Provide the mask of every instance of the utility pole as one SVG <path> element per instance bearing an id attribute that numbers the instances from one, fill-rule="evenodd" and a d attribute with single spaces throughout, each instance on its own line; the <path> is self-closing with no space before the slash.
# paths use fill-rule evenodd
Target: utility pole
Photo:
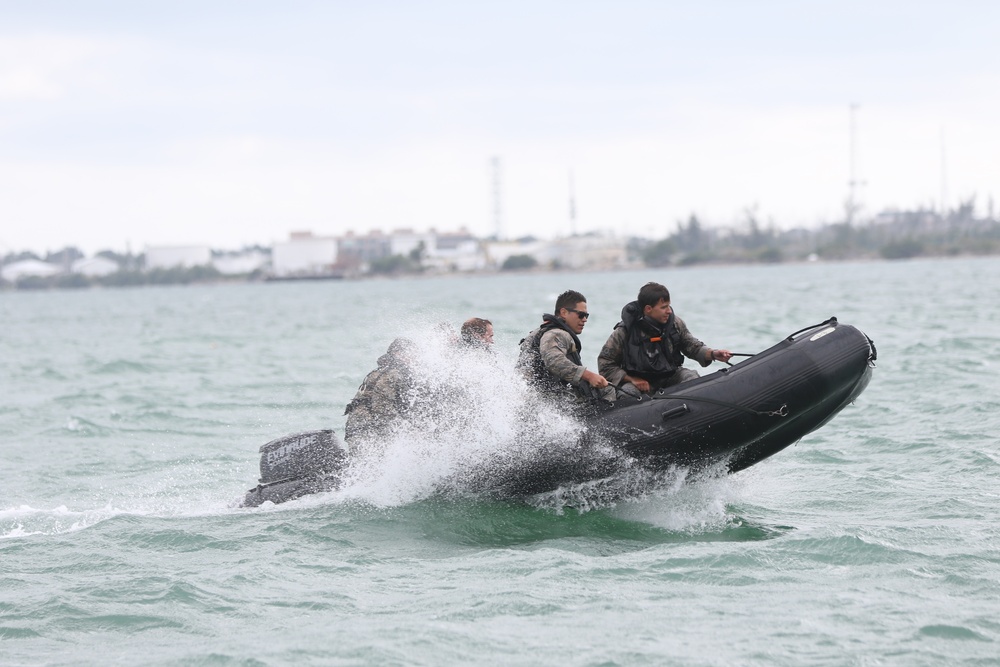
<path id="1" fill-rule="evenodd" d="M 576 207 L 574 185 L 574 179 L 573 170 L 571 168 L 569 174 L 569 211 L 570 233 L 571 237 L 576 235 Z"/>
<path id="2" fill-rule="evenodd" d="M 501 195 L 501 160 L 499 156 L 495 156 L 491 158 L 492 178 L 492 188 L 493 208 L 492 212 L 494 232 L 497 241 L 503 240 L 502 198 Z"/>

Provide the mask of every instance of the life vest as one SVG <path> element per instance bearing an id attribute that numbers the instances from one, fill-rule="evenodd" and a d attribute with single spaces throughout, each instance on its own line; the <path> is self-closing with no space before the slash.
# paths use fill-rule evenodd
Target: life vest
<path id="1" fill-rule="evenodd" d="M 627 374 L 651 381 L 664 380 L 674 375 L 683 362 L 683 356 L 681 352 L 681 336 L 675 324 L 675 317 L 672 311 L 667 322 L 663 325 L 643 318 L 635 301 L 623 307 L 622 320 L 615 328 L 626 328 L 626 338 L 622 353 L 623 357 L 622 365 Z"/>
<path id="2" fill-rule="evenodd" d="M 580 353 L 582 349 L 582 344 L 576 334 L 566 325 L 564 321 L 550 314 L 543 314 L 543 324 L 535 331 L 530 340 L 526 337 L 519 342 L 523 345 L 524 341 L 529 340 L 529 346 L 518 359 L 517 366 L 530 380 L 537 388 L 544 392 L 557 392 L 571 388 L 583 396 L 590 397 L 590 392 L 553 376 L 545 366 L 540 353 L 540 341 L 544 334 L 555 329 L 562 329 L 571 335 L 576 348 L 567 352 L 567 358 L 577 365 L 582 366 L 582 359 Z"/>

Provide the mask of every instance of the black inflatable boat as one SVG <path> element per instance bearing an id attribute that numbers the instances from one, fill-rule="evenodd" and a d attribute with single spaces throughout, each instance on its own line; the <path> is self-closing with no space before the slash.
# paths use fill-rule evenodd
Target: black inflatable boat
<path id="1" fill-rule="evenodd" d="M 666 470 L 677 465 L 696 469 L 723 463 L 731 473 L 742 470 L 774 454 L 826 423 L 861 393 L 869 383 L 877 354 L 872 340 L 856 328 L 833 319 L 796 332 L 774 346 L 735 365 L 589 417 L 580 442 L 555 451 L 542 445 L 538 456 L 514 466 L 507 466 L 501 474 L 482 474 L 473 486 L 478 490 L 508 496 L 521 496 L 553 490 L 563 485 L 600 479 L 627 469 Z M 350 458 L 331 429 L 289 435 L 261 446 L 261 482 L 244 496 L 243 506 L 256 506 L 267 501 L 276 503 L 337 487 Z"/>

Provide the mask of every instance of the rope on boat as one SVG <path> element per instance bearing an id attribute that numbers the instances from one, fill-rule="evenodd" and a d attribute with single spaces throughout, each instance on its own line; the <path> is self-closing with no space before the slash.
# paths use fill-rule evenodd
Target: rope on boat
<path id="1" fill-rule="evenodd" d="M 818 324 L 807 327 L 793 333 L 787 337 L 787 341 L 792 341 L 796 336 L 802 333 L 825 325 L 836 324 L 838 323 L 837 317 L 833 316 L 827 320 Z"/>
<path id="2" fill-rule="evenodd" d="M 876 366 L 875 362 L 877 359 L 877 350 L 874 343 L 872 339 L 865 334 L 864 334 L 868 342 L 870 349 L 870 353 L 868 361 L 870 367 L 875 368 Z"/>
<path id="3" fill-rule="evenodd" d="M 733 352 L 729 354 L 733 357 L 738 357 L 736 356 L 745 357 L 751 357 L 756 356 L 756 353 L 739 353 Z M 724 361 L 730 367 L 735 366 L 729 361 Z"/>
<path id="4" fill-rule="evenodd" d="M 698 401 L 735 409 L 746 413 L 764 417 L 786 417 L 789 413 L 787 403 L 775 410 L 769 411 L 760 411 L 737 404 L 704 397 L 700 397 L 676 395 L 670 395 L 657 400 L 675 399 L 680 400 Z M 686 404 L 667 411 L 662 414 L 663 419 L 667 419 L 675 417 L 688 410 Z"/>
<path id="5" fill-rule="evenodd" d="M 838 323 L 837 317 L 833 316 L 827 320 L 818 324 L 807 327 L 793 333 L 787 337 L 786 341 L 793 341 L 796 336 L 804 332 L 827 325 L 836 324 Z M 731 353 L 731 356 L 751 357 L 756 356 L 756 354 L 744 353 Z M 735 365 L 727 361 L 725 362 L 729 367 L 733 367 Z M 874 346 L 872 343 L 872 347 L 874 351 Z M 868 340 L 871 344 L 871 339 Z"/>

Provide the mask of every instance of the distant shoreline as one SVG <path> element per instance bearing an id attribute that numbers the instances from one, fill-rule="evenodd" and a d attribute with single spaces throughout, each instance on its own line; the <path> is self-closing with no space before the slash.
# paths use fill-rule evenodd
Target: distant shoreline
<path id="1" fill-rule="evenodd" d="M 805 259 L 776 262 L 750 262 L 724 261 L 692 263 L 679 265 L 649 266 L 638 264 L 620 267 L 580 268 L 539 268 L 508 270 L 457 272 L 423 272 L 388 274 L 327 275 L 281 277 L 255 276 L 222 276 L 175 282 L 142 282 L 123 284 L 105 284 L 100 282 L 66 285 L 50 279 L 43 284 L 39 281 L 33 281 L 28 285 L 0 281 L 0 292 L 21 292 L 76 291 L 98 289 L 115 289 L 253 284 L 271 284 L 414 280 L 427 280 L 443 278 L 486 278 L 500 276 L 596 273 L 609 273 L 649 271 L 677 271 L 717 267 L 721 268 L 826 265 L 858 263 L 870 264 L 877 263 L 888 264 L 925 261 L 961 261 L 998 258 L 1000 254 L 980 254 L 969 253 L 950 255 L 924 255 L 899 259 L 889 259 L 877 257 L 858 257 L 809 260 Z"/>

